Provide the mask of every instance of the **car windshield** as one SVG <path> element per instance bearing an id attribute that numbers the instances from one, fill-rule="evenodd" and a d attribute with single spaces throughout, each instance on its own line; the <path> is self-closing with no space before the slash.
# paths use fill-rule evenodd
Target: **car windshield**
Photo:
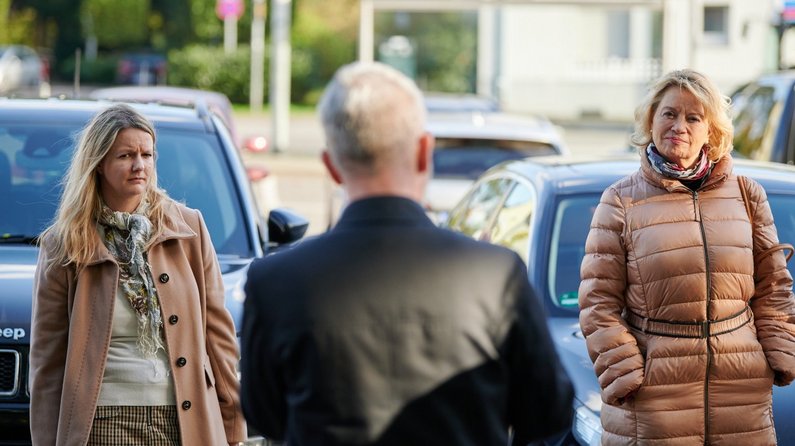
<path id="1" fill-rule="evenodd" d="M 68 165 L 80 127 L 49 124 L 0 125 L 0 195 L 3 199 L 4 206 L 0 216 L 0 241 L 32 240 L 52 221 L 62 189 L 60 182 Z M 241 211 L 239 194 L 229 172 L 229 162 L 224 156 L 218 141 L 214 136 L 193 132 L 157 128 L 157 162 L 158 182 L 173 198 L 201 211 L 218 254 L 239 257 L 250 257 L 253 252 Z"/>
<path id="2" fill-rule="evenodd" d="M 524 158 L 530 156 L 555 155 L 557 152 L 553 146 L 545 143 L 530 141 L 477 139 L 454 138 L 437 138 L 435 149 L 433 153 L 434 169 L 434 177 L 441 178 L 449 177 L 475 179 L 489 168 L 504 161 Z"/>
<path id="3" fill-rule="evenodd" d="M 556 306 L 576 313 L 578 308 L 578 291 L 580 279 L 580 265 L 585 253 L 585 244 L 592 218 L 601 194 L 589 194 L 563 198 L 558 202 L 551 237 L 548 271 L 549 295 Z M 795 196 L 782 194 L 770 193 L 768 197 L 781 243 L 795 243 Z M 795 275 L 795 262 L 790 261 L 787 266 L 791 274 Z"/>

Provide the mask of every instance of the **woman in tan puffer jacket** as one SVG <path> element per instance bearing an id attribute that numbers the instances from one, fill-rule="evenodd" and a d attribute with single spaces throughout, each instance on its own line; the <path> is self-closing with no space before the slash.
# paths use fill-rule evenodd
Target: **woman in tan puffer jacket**
<path id="1" fill-rule="evenodd" d="M 603 445 L 775 445 L 776 441 L 772 410 L 772 385 L 788 385 L 795 377 L 795 300 L 792 293 L 792 278 L 786 268 L 785 245 L 780 245 L 764 189 L 752 179 L 740 179 L 732 173 L 731 143 L 733 132 L 728 112 L 728 101 L 708 78 L 691 70 L 678 70 L 665 75 L 652 87 L 646 100 L 636 111 L 636 129 L 632 142 L 641 149 L 641 169 L 605 190 L 592 222 L 581 270 L 582 281 L 579 290 L 580 322 L 602 391 Z"/>

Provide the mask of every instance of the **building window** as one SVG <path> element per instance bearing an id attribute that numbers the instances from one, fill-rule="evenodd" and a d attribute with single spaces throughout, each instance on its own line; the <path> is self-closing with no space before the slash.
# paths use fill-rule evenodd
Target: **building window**
<path id="1" fill-rule="evenodd" d="M 704 41 L 707 43 L 724 45 L 728 44 L 729 26 L 729 6 L 704 6 L 703 20 Z"/>
<path id="2" fill-rule="evenodd" d="M 608 34 L 608 57 L 613 58 L 620 58 L 625 59 L 629 58 L 629 41 L 630 19 L 628 10 L 616 10 L 607 12 Z"/>

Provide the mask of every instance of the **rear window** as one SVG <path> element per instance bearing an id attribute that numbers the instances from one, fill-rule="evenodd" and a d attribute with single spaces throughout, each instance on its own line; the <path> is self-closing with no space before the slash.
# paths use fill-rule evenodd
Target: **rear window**
<path id="1" fill-rule="evenodd" d="M 81 124 L 59 126 L 48 124 L 14 125 L 0 124 L 0 195 L 3 201 L 3 210 L 0 214 L 0 240 L 35 237 L 52 222 L 62 191 L 61 180 L 68 166 Z M 157 129 L 157 153 L 156 164 L 160 186 L 166 189 L 171 197 L 201 211 L 218 254 L 247 258 L 253 254 L 253 248 L 248 236 L 240 205 L 241 199 L 230 174 L 231 170 L 217 139 L 212 135 L 169 129 Z"/>
<path id="2" fill-rule="evenodd" d="M 531 156 L 556 155 L 557 151 L 554 146 L 542 142 L 509 140 L 450 138 L 437 138 L 433 157 L 434 161 L 434 177 L 441 177 L 475 179 L 491 167 L 505 161 L 525 158 Z"/>

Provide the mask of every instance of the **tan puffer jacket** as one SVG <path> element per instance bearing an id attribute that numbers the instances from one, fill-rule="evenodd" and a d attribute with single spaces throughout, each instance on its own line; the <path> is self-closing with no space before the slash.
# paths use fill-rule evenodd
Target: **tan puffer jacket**
<path id="1" fill-rule="evenodd" d="M 776 443 L 772 414 L 772 384 L 787 385 L 795 378 L 795 300 L 784 254 L 780 249 L 765 257 L 757 255 L 779 243 L 765 192 L 756 181 L 747 180 L 748 196 L 755 222 L 752 230 L 730 155 L 721 160 L 696 194 L 677 181 L 657 175 L 643 155 L 641 169 L 605 190 L 592 222 L 581 270 L 582 281 L 579 290 L 580 322 L 602 391 L 603 445 L 767 445 Z M 697 322 L 726 318 L 739 313 L 749 304 L 754 319 L 736 330 L 704 339 L 653 335 L 631 328 L 621 315 L 628 310 L 654 320 Z"/>

